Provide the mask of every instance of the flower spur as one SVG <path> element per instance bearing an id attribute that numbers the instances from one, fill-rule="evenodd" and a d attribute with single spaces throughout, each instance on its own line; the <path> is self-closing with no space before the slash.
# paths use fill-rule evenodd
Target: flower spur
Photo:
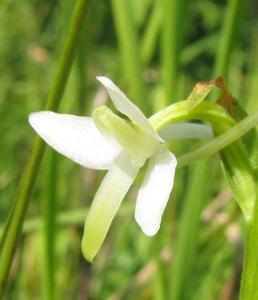
<path id="1" fill-rule="evenodd" d="M 131 120 L 127 121 L 114 114 L 107 106 L 97 107 L 93 112 L 92 118 L 57 113 L 46 111 L 31 113 L 29 117 L 29 122 L 36 132 L 51 146 L 60 153 L 73 160 L 84 167 L 108 171 L 98 189 L 86 219 L 82 243 L 82 252 L 87 260 L 92 261 L 102 244 L 114 217 L 120 205 L 142 166 L 148 161 L 147 169 L 137 197 L 135 212 L 135 218 L 144 233 L 149 236 L 155 235 L 159 229 L 163 213 L 173 187 L 174 177 L 177 161 L 173 153 L 163 147 L 163 139 L 184 138 L 206 138 L 212 136 L 212 131 L 208 126 L 197 124 L 170 124 L 158 134 L 153 128 L 148 120 L 138 107 L 130 101 L 122 91 L 109 79 L 105 77 L 97 77 L 107 90 L 116 109 Z"/>

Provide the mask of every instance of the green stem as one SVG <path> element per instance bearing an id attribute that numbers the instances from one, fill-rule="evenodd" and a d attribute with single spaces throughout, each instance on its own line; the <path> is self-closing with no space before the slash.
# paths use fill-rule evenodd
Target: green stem
<path id="1" fill-rule="evenodd" d="M 192 270 L 197 248 L 199 235 L 198 235 L 200 219 L 200 215 L 206 198 L 207 176 L 207 171 L 208 167 L 207 160 L 202 160 L 195 165 L 190 174 L 191 181 L 186 194 L 182 215 L 180 218 L 180 224 L 178 230 L 179 234 L 176 243 L 176 248 L 173 261 L 172 276 L 171 291 L 172 293 L 170 299 L 176 300 L 185 298 L 185 292 L 184 283 L 189 281 L 189 277 Z"/>
<path id="2" fill-rule="evenodd" d="M 134 23 L 131 14 L 129 2 L 126 0 L 112 0 L 111 2 L 117 35 L 122 57 L 125 74 L 126 78 L 130 84 L 132 91 L 132 97 L 137 104 L 144 110 L 150 111 L 150 105 L 146 101 L 146 90 L 145 85 L 143 79 L 143 74 L 141 64 L 139 44 Z"/>
<path id="3" fill-rule="evenodd" d="M 89 64 L 89 60 L 91 55 L 91 51 L 92 29 L 93 20 L 94 14 L 93 16 L 94 3 L 90 1 L 87 15 L 85 21 L 84 30 L 82 34 L 82 40 L 79 47 L 78 51 L 76 65 L 77 70 L 78 94 L 78 113 L 81 115 L 87 114 L 89 111 L 89 104 L 87 90 L 87 83 L 88 81 L 87 72 Z"/>
<path id="4" fill-rule="evenodd" d="M 252 222 L 247 226 L 246 231 L 246 238 L 244 263 L 241 281 L 240 300 L 256 300 L 258 296 L 258 258 L 257 254 L 258 248 L 258 202 L 256 201 L 254 209 L 254 214 Z"/>
<path id="5" fill-rule="evenodd" d="M 12 217 L 6 227 L 5 226 L 4 240 L 2 244 L 0 260 L 0 298 L 3 298 L 5 288 L 8 276 L 15 250 L 21 231 L 23 223 L 29 204 L 32 192 L 44 153 L 45 145 L 41 139 L 36 138 L 30 159 L 22 177 L 15 200 L 15 204 L 11 213 Z M 70 29 L 67 36 L 54 81 L 46 106 L 46 110 L 56 110 L 58 107 L 62 97 L 76 52 L 82 32 L 89 1 L 85 0 L 78 0 L 75 7 L 71 22 Z"/>
<path id="6" fill-rule="evenodd" d="M 180 122 L 187 120 L 199 119 L 200 120 L 207 121 L 213 124 L 219 123 L 227 129 L 235 124 L 234 120 L 230 117 L 222 107 L 210 101 L 205 101 L 200 103 L 197 107 L 190 111 L 189 112 L 187 99 L 186 101 L 181 101 L 171 105 L 156 113 L 149 118 L 150 122 L 155 129 L 159 130 L 167 125 L 171 123 Z"/>
<path id="7" fill-rule="evenodd" d="M 258 28 L 257 28 L 253 31 L 252 46 L 250 53 L 250 60 L 249 64 L 250 66 L 250 70 L 248 73 L 249 81 L 248 79 L 249 84 L 247 90 L 248 95 L 247 100 L 246 107 L 246 111 L 256 111 L 258 108 L 257 100 L 258 88 L 257 81 L 258 83 L 258 62 L 257 58 L 258 54 Z"/>
<path id="8" fill-rule="evenodd" d="M 177 81 L 179 70 L 179 53 L 181 48 L 182 38 L 182 26 L 185 19 L 184 17 L 186 0 L 162 0 L 163 18 L 162 43 L 161 51 L 162 59 L 162 68 L 165 93 L 164 99 L 167 99 L 163 106 L 167 106 L 169 99 L 175 101 L 176 97 L 176 93 Z"/>
<path id="9" fill-rule="evenodd" d="M 232 51 L 238 30 L 238 26 L 240 23 L 239 19 L 242 12 L 244 8 L 245 2 L 244 0 L 229 0 L 228 3 L 221 36 L 220 40 L 218 44 L 219 45 L 216 57 L 213 77 L 220 76 L 227 77 L 227 73 L 231 51 Z"/>
<path id="10" fill-rule="evenodd" d="M 258 272 L 258 262 L 257 258 L 258 248 L 258 204 L 256 198 L 256 203 L 254 213 L 254 218 L 252 224 L 246 229 L 245 248 L 244 264 L 242 273 L 240 295 L 240 300 L 249 299 L 257 299 L 258 295 L 258 284 L 257 280 Z M 257 110 L 257 103 L 256 98 L 257 93 L 258 67 L 257 60 L 254 60 L 258 48 L 257 31 L 254 31 L 254 46 L 252 60 L 252 68 L 253 72 L 251 72 L 251 85 L 249 89 L 251 91 L 249 95 L 248 103 L 247 104 L 250 112 L 251 111 Z"/>
<path id="11" fill-rule="evenodd" d="M 144 65 L 148 65 L 150 62 L 153 56 L 155 48 L 156 42 L 158 38 L 162 21 L 162 13 L 161 6 L 159 1 L 155 1 L 153 7 L 152 12 L 147 25 L 146 24 L 146 29 L 143 35 L 141 46 L 142 62 L 143 60 Z"/>
<path id="12" fill-rule="evenodd" d="M 45 272 L 44 276 L 45 282 L 45 299 L 49 300 L 53 300 L 55 296 L 55 243 L 56 229 L 57 195 L 57 187 L 58 161 L 58 157 L 56 152 L 51 149 L 48 170 L 48 176 L 46 176 L 47 181 L 46 188 L 46 194 L 44 196 L 44 244 Z"/>
<path id="13" fill-rule="evenodd" d="M 196 150 L 188 154 L 179 157 L 178 161 L 180 166 L 182 166 L 211 155 L 221 150 L 235 141 L 240 138 L 258 124 L 258 112 L 257 112 L 247 117 L 241 121 L 224 133 L 218 136 L 203 146 Z"/>
<path id="14" fill-rule="evenodd" d="M 243 12 L 245 4 L 245 0 L 229 0 L 228 2 L 221 34 L 217 49 L 214 68 L 212 76 L 214 78 L 218 76 L 222 76 L 227 80 L 227 74 L 229 67 L 230 59 L 234 46 L 239 28 L 240 20 L 241 13 Z M 215 89 L 212 93 L 211 98 L 213 101 L 217 100 L 221 92 Z"/>

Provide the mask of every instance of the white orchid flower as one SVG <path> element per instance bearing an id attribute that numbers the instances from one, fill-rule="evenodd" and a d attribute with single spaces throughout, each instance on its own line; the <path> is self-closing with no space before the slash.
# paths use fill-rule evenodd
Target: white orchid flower
<path id="1" fill-rule="evenodd" d="M 174 177 L 177 161 L 173 153 L 163 147 L 163 139 L 180 138 L 207 138 L 212 136 L 212 131 L 208 126 L 197 124 L 172 124 L 162 130 L 159 135 L 153 128 L 148 120 L 137 106 L 133 104 L 119 88 L 109 79 L 105 77 L 97 77 L 107 90 L 112 101 L 118 111 L 128 117 L 130 121 L 126 121 L 113 113 L 110 109 L 105 106 L 98 107 L 94 110 L 92 118 L 44 111 L 30 114 L 29 121 L 34 130 L 51 146 L 60 153 L 87 168 L 108 170 L 95 196 L 86 220 L 82 244 L 82 251 L 87 260 L 92 261 L 103 242 L 112 221 L 121 203 L 137 175 L 139 170 L 148 159 L 148 164 L 144 179 L 138 193 L 135 211 L 135 218 L 144 233 L 149 236 L 155 235 L 159 229 L 163 213 L 173 187 Z"/>

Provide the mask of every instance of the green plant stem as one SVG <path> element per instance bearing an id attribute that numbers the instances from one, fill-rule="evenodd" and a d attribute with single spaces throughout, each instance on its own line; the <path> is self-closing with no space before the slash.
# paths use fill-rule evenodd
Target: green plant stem
<path id="1" fill-rule="evenodd" d="M 245 0 L 229 0 L 228 3 L 225 17 L 220 40 L 218 46 L 215 63 L 213 77 L 220 76 L 227 77 L 227 72 L 231 53 L 233 49 L 236 38 L 237 35 L 240 16 L 244 9 L 245 4 Z"/>
<path id="2" fill-rule="evenodd" d="M 47 181 L 46 188 L 46 192 L 44 196 L 44 247 L 45 269 L 45 277 L 44 275 L 45 283 L 45 299 L 49 300 L 53 300 L 55 296 L 55 248 L 56 226 L 57 198 L 57 186 L 58 178 L 57 180 L 58 168 L 58 157 L 56 152 L 51 149 L 50 152 L 50 156 L 47 173 L 48 173 L 46 177 Z"/>
<path id="3" fill-rule="evenodd" d="M 240 300 L 258 299 L 258 283 L 257 279 L 258 273 L 258 261 L 257 257 L 258 249 L 258 208 L 257 197 L 256 202 L 254 210 L 254 215 L 253 222 L 246 228 L 245 245 L 245 251 L 243 268 L 241 280 Z M 258 47 L 257 30 L 254 31 L 253 49 L 251 57 L 251 72 L 249 72 L 250 82 L 249 90 L 247 89 L 248 93 L 247 110 L 252 111 L 257 111 L 257 102 L 256 100 L 257 96 L 258 64 L 256 58 L 257 51 Z M 256 147 L 257 150 L 257 144 Z"/>
<path id="4" fill-rule="evenodd" d="M 164 105 L 165 106 L 169 104 L 169 100 L 176 101 L 176 93 L 177 81 L 179 73 L 179 53 L 181 48 L 182 38 L 182 30 L 184 18 L 186 0 L 162 0 L 163 26 L 162 32 L 161 47 L 161 53 L 162 73 L 164 85 L 165 95 L 164 99 L 166 99 Z"/>
<path id="5" fill-rule="evenodd" d="M 155 114 L 149 119 L 154 128 L 158 131 L 165 126 L 170 123 L 185 121 L 194 119 L 198 119 L 211 122 L 213 125 L 218 123 L 228 131 L 219 135 L 206 144 L 194 151 L 179 158 L 179 165 L 183 166 L 190 163 L 207 156 L 209 156 L 221 150 L 243 136 L 254 127 L 258 124 L 258 112 L 248 116 L 239 122 L 234 126 L 234 121 L 218 106 L 214 103 L 210 102 L 201 102 L 198 107 L 190 112 L 188 112 L 186 108 L 187 105 L 186 100 L 172 105 Z"/>
<path id="6" fill-rule="evenodd" d="M 81 115 L 88 114 L 89 110 L 90 102 L 86 100 L 88 100 L 87 85 L 88 79 L 87 72 L 89 64 L 91 54 L 92 32 L 93 16 L 94 3 L 90 1 L 89 5 L 88 12 L 86 17 L 82 39 L 80 46 L 78 50 L 76 65 L 77 70 L 78 94 L 78 113 Z"/>
<path id="7" fill-rule="evenodd" d="M 4 292 L 16 245 L 18 241 L 24 220 L 29 204 L 32 192 L 44 153 L 45 145 L 41 139 L 36 138 L 33 148 L 31 157 L 21 179 L 17 194 L 15 200 L 15 204 L 11 213 L 12 217 L 5 228 L 4 241 L 2 244 L 0 259 L 0 298 L 3 298 Z M 76 4 L 72 18 L 70 27 L 61 56 L 54 81 L 46 106 L 46 110 L 56 110 L 58 107 L 62 97 L 76 52 L 78 47 L 82 32 L 89 1 L 85 0 L 78 0 Z"/>
<path id="8" fill-rule="evenodd" d="M 186 292 L 184 283 L 189 281 L 189 277 L 194 261 L 199 238 L 198 234 L 200 219 L 200 215 L 203 208 L 206 197 L 207 170 L 208 168 L 207 160 L 202 160 L 195 165 L 190 174 L 191 181 L 186 194 L 182 215 L 180 218 L 180 222 L 178 230 L 179 234 L 176 244 L 176 248 L 173 261 L 172 274 L 171 295 L 170 299 L 176 300 L 181 299 L 185 299 L 185 294 Z"/>
<path id="9" fill-rule="evenodd" d="M 257 98 L 258 90 L 258 84 L 257 86 L 258 78 L 258 60 L 256 59 L 258 54 L 258 28 L 256 28 L 253 33 L 252 43 L 252 47 L 250 55 L 250 59 L 249 66 L 250 64 L 249 79 L 249 84 L 247 89 L 248 97 L 247 96 L 246 110 L 252 112 L 258 110 Z"/>
<path id="10" fill-rule="evenodd" d="M 131 14 L 130 3 L 126 0 L 112 0 L 111 2 L 117 36 L 122 58 L 125 75 L 126 79 L 129 83 L 131 87 L 132 91 L 132 97 L 142 110 L 145 110 L 146 112 L 150 112 L 150 105 L 146 101 L 146 90 L 145 85 L 143 79 L 143 74 L 141 65 L 141 61 L 139 45 L 135 25 Z"/>
<path id="11" fill-rule="evenodd" d="M 160 30 L 162 19 L 162 11 L 161 6 L 159 1 L 155 1 L 153 6 L 152 12 L 147 25 L 146 24 L 146 29 L 143 35 L 141 46 L 142 62 L 143 60 L 144 65 L 148 65 L 150 62 L 153 56 L 157 39 L 160 32 Z"/>
<path id="12" fill-rule="evenodd" d="M 245 0 L 229 0 L 227 6 L 223 24 L 222 31 L 219 41 L 216 55 L 215 59 L 215 63 L 212 76 L 214 78 L 218 76 L 222 76 L 223 78 L 227 80 L 227 74 L 229 67 L 230 59 L 232 51 L 233 51 L 236 39 L 239 30 L 240 18 L 242 12 L 243 14 L 245 4 Z M 220 94 L 220 90 L 214 90 L 212 93 L 211 98 L 214 102 L 217 100 Z"/>
<path id="13" fill-rule="evenodd" d="M 179 157 L 178 162 L 180 166 L 183 166 L 190 163 L 202 158 L 202 157 L 206 157 L 211 155 L 221 150 L 235 141 L 240 138 L 258 124 L 258 112 L 257 112 L 247 117 L 241 121 L 224 133 L 218 136 L 203 146 L 196 150 L 188 154 Z"/>
<path id="14" fill-rule="evenodd" d="M 257 256 L 258 250 L 258 202 L 256 201 L 254 209 L 254 215 L 252 221 L 246 228 L 245 251 L 244 264 L 242 274 L 241 283 L 240 296 L 240 300 L 256 300 L 258 296 L 258 254 Z"/>
<path id="15" fill-rule="evenodd" d="M 181 122 L 186 120 L 190 120 L 197 119 L 209 122 L 213 124 L 213 125 L 217 123 L 221 124 L 221 126 L 225 125 L 227 129 L 235 124 L 235 122 L 226 112 L 222 107 L 210 101 L 205 101 L 201 102 L 198 106 L 190 111 L 188 108 L 188 104 L 187 100 L 185 101 L 181 101 L 171 105 L 156 113 L 148 119 L 152 125 L 157 131 L 171 123 Z"/>

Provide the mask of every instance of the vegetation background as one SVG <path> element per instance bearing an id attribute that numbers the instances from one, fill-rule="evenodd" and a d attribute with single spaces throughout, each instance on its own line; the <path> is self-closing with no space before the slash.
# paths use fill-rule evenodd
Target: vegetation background
<path id="1" fill-rule="evenodd" d="M 164 217 L 159 234 L 152 238 L 145 237 L 133 220 L 135 198 L 141 174 L 125 200 L 113 223 L 107 238 L 93 265 L 88 264 L 81 255 L 80 245 L 84 221 L 91 202 L 103 174 L 82 168 L 48 148 L 44 159 L 18 248 L 13 262 L 6 293 L 6 299 L 88 299 L 107 300 L 129 299 L 216 300 L 238 299 L 243 251 L 242 219 L 226 182 L 217 155 L 178 170 L 173 193 Z M 221 0 L 182 0 L 112 0 L 108 1 L 90 1 L 84 33 L 59 111 L 81 115 L 89 115 L 95 106 L 107 102 L 107 95 L 94 78 L 98 75 L 107 75 L 119 85 L 141 108 L 148 116 L 169 104 L 185 99 L 198 81 L 208 80 L 219 75 L 225 77 L 228 88 L 248 112 L 257 111 L 258 75 L 258 46 L 257 1 Z M 0 224 L 4 223 L 24 167 L 31 150 L 34 133 L 27 121 L 29 113 L 43 109 L 52 83 L 56 66 L 68 27 L 75 1 L 69 0 L 1 0 L 0 8 Z M 202 142 L 192 141 L 178 141 L 169 145 L 176 154 L 183 154 L 197 147 Z M 210 98 L 217 98 L 215 92 Z"/>

